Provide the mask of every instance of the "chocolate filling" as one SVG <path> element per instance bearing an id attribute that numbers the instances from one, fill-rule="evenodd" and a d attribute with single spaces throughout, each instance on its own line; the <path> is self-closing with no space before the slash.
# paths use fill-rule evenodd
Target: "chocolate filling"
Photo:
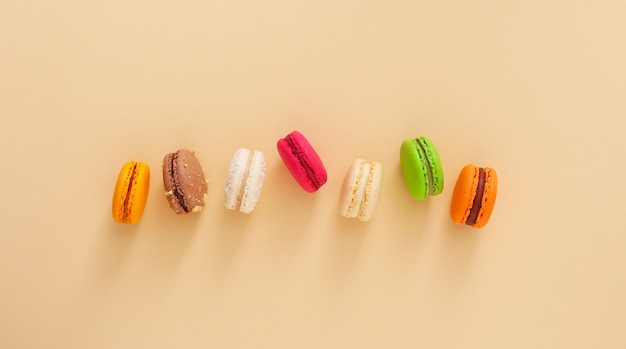
<path id="1" fill-rule="evenodd" d="M 189 213 L 191 210 L 188 205 L 186 205 L 179 181 L 178 180 L 178 176 L 176 172 L 176 168 L 175 164 L 178 157 L 178 153 L 174 153 L 170 158 L 169 168 L 171 181 L 172 181 L 172 191 L 181 206 L 185 212 Z"/>
<path id="2" fill-rule="evenodd" d="M 476 192 L 469 215 L 466 221 L 466 225 L 471 225 L 475 224 L 481 207 L 481 203 L 484 191 L 485 177 L 485 171 L 483 168 L 479 168 L 479 179 Z"/>
<path id="3" fill-rule="evenodd" d="M 307 162 L 305 158 L 298 148 L 293 140 L 289 134 L 285 138 L 291 149 L 293 154 L 297 157 L 300 163 L 305 170 L 309 178 L 312 182 L 315 188 L 318 189 L 320 186 L 319 182 L 316 178 L 312 169 Z"/>

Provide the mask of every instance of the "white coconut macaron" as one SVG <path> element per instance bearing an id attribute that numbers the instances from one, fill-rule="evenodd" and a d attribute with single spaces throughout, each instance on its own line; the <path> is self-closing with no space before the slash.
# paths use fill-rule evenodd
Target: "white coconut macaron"
<path id="1" fill-rule="evenodd" d="M 266 165 L 265 158 L 262 152 L 241 148 L 235 152 L 231 161 L 225 186 L 225 205 L 227 209 L 239 211 L 248 214 L 254 210 L 260 198 L 266 171 Z"/>

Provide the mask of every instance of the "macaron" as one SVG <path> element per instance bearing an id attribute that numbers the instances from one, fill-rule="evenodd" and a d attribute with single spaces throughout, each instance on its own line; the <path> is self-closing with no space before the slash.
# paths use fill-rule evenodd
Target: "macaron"
<path id="1" fill-rule="evenodd" d="M 383 169 L 381 164 L 377 162 L 360 159 L 356 159 L 352 164 L 345 175 L 342 187 L 340 199 L 340 215 L 347 218 L 357 218 L 362 221 L 369 221 L 373 216 L 377 206 L 382 189 L 383 177 Z"/>
<path id="2" fill-rule="evenodd" d="M 458 177 L 454 190 L 452 199 L 450 212 L 452 221 L 458 224 L 465 224 L 477 228 L 482 228 L 488 223 L 496 201 L 497 191 L 497 175 L 495 170 L 487 167 L 483 168 L 469 164 L 464 166 Z"/>
<path id="3" fill-rule="evenodd" d="M 400 151 L 401 169 L 405 184 L 410 194 L 417 200 L 423 200 L 431 196 L 439 195 L 442 191 L 444 182 L 443 170 L 438 152 L 432 142 L 427 137 L 418 137 L 414 139 L 407 139 L 403 141 Z"/>
<path id="4" fill-rule="evenodd" d="M 163 160 L 163 179 L 166 197 L 172 210 L 178 215 L 184 215 L 193 212 L 198 212 L 202 210 L 205 205 L 207 198 L 207 182 L 204 175 L 204 171 L 197 158 L 194 152 L 185 149 L 181 149 L 173 153 L 166 154 Z"/>
<path id="5" fill-rule="evenodd" d="M 237 150 L 232 158 L 227 177 L 225 187 L 225 205 L 227 209 L 239 211 L 248 214 L 254 210 L 260 198 L 261 193 L 265 176 L 266 166 L 265 158 L 262 152 L 242 148 Z"/>
<path id="6" fill-rule="evenodd" d="M 131 161 L 124 164 L 119 173 L 117 181 L 115 186 L 112 204 L 112 214 L 113 218 L 116 222 L 130 224 L 135 224 L 139 222 L 143 214 L 146 205 L 150 183 L 150 172 L 149 167 L 146 163 L 134 161 Z"/>
<path id="7" fill-rule="evenodd" d="M 317 153 L 304 135 L 297 131 L 293 131 L 285 137 L 277 141 L 277 148 L 281 158 L 289 171 L 300 186 L 306 191 L 310 193 L 316 192 L 319 188 L 325 184 L 327 180 L 327 172 L 320 158 Z"/>

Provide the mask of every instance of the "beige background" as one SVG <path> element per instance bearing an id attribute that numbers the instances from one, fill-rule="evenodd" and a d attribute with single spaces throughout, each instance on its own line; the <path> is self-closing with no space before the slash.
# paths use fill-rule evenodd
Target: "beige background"
<path id="1" fill-rule="evenodd" d="M 358 1 L 336 0 L 314 1 L 61 1 L 5 0 L 0 3 L 0 113 L 3 197 L 0 203 L 0 348 L 626 348 L 625 136 L 626 84 L 626 4 L 622 1 Z M 165 153 L 184 147 L 195 149 L 210 181 L 208 207 L 197 216 L 173 216 L 162 194 L 160 163 Z M 498 201 L 490 224 L 481 231 L 452 224 L 447 213 L 457 172 L 468 162 L 496 168 L 501 181 Z M 444 193 L 422 203 L 412 200 L 401 181 L 398 150 L 403 138 L 428 135 L 438 147 L 446 173 Z M 366 224 L 341 218 L 336 210 L 343 173 L 356 156 L 381 161 L 385 167 L 384 191 L 375 218 Z M 241 146 L 265 151 L 269 169 L 261 202 L 250 217 L 223 208 L 223 183 L 232 153 Z M 153 170 L 151 195 L 142 222 L 136 226 L 117 225 L 109 216 L 113 185 L 124 161 L 145 160 Z M 307 135 L 326 163 L 329 183 L 313 196 L 302 191 L 284 168 L 275 149 L 275 141 L 295 128 Z"/>

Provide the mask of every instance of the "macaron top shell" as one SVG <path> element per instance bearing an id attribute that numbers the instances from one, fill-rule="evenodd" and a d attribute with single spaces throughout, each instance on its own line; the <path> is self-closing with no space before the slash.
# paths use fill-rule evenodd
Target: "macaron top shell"
<path id="1" fill-rule="evenodd" d="M 245 213 L 251 213 L 254 209 L 260 197 L 261 192 L 265 175 L 265 158 L 262 152 L 255 151 L 253 152 L 245 148 L 236 151 L 231 161 L 225 187 L 225 205 L 227 209 L 238 210 Z"/>
<path id="2" fill-rule="evenodd" d="M 139 222 L 143 214 L 145 207 L 148 195 L 150 183 L 150 172 L 149 167 L 146 163 L 134 161 L 131 161 L 124 164 L 119 173 L 113 196 L 112 207 L 112 215 L 115 221 L 120 223 L 135 224 Z"/>
<path id="3" fill-rule="evenodd" d="M 345 176 L 342 186 L 342 192 L 340 198 L 340 214 L 345 217 L 350 218 L 357 218 L 362 221 L 369 221 L 373 216 L 376 209 L 379 198 L 382 191 L 383 175 L 382 165 L 377 162 L 371 162 L 361 159 L 356 159 L 352 164 Z"/>
<path id="4" fill-rule="evenodd" d="M 482 168 L 472 165 L 466 165 L 460 173 L 454 189 L 450 212 L 452 221 L 458 224 L 467 224 L 473 227 L 478 228 L 484 227 L 489 220 L 495 205 L 497 194 L 497 175 L 495 170 L 491 168 Z"/>
<path id="5" fill-rule="evenodd" d="M 443 176 L 443 170 L 438 153 L 432 142 L 427 137 L 419 137 L 414 139 L 408 139 L 403 142 L 400 150 L 402 174 L 406 185 L 409 192 L 415 199 L 420 200 L 426 199 L 428 196 L 440 194 L 443 190 L 444 177 Z"/>
<path id="6" fill-rule="evenodd" d="M 316 191 L 327 182 L 327 172 L 319 156 L 307 139 L 299 131 L 293 131 L 284 138 L 280 139 L 277 143 L 277 148 L 282 160 L 294 178 L 304 190 L 311 193 Z"/>
<path id="7" fill-rule="evenodd" d="M 181 149 L 177 151 L 178 152 L 166 154 L 163 161 L 163 178 L 166 196 L 171 207 L 174 212 L 179 215 L 201 211 L 205 204 L 207 197 L 207 183 L 205 178 L 203 169 L 194 153 L 186 149 Z"/>

